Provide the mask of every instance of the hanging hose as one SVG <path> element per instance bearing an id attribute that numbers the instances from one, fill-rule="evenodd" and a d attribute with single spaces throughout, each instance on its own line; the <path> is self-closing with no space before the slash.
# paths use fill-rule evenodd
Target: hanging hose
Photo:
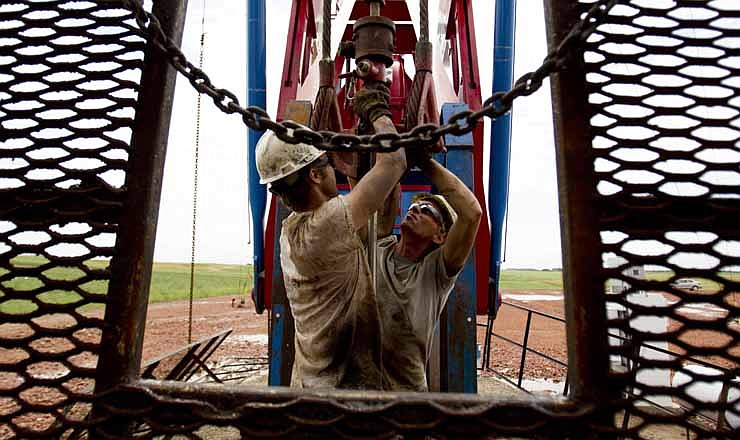
<path id="1" fill-rule="evenodd" d="M 196 242 L 197 210 L 198 178 L 199 151 L 200 143 L 201 105 L 201 98 L 202 94 L 197 94 L 196 111 L 196 117 L 195 138 L 194 161 L 193 197 L 192 212 L 191 256 L 190 271 L 189 299 L 188 318 L 188 344 L 192 343 L 192 332 L 193 312 L 194 290 L 195 256 Z M 204 57 L 205 25 L 205 6 L 206 0 L 203 0 L 203 11 L 201 23 L 200 49 L 199 60 L 199 67 L 202 71 Z"/>

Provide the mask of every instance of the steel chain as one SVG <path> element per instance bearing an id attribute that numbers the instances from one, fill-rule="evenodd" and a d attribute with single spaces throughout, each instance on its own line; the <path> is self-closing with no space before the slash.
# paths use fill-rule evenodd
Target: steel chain
<path id="1" fill-rule="evenodd" d="M 433 145 L 446 134 L 461 135 L 472 131 L 480 120 L 485 117 L 495 119 L 509 112 L 516 98 L 530 95 L 539 89 L 547 77 L 566 68 L 592 31 L 612 7 L 625 0 L 597 0 L 573 27 L 556 49 L 548 54 L 539 68 L 520 77 L 509 92 L 499 92 L 486 99 L 480 111 L 464 111 L 452 116 L 447 124 L 440 126 L 433 124 L 424 124 L 404 133 L 388 133 L 369 135 L 357 135 L 327 131 L 316 131 L 291 121 L 274 122 L 264 109 L 252 106 L 242 107 L 234 94 L 228 90 L 215 87 L 209 78 L 202 70 L 190 63 L 180 49 L 165 34 L 156 16 L 144 9 L 142 0 L 120 0 L 134 13 L 137 24 L 143 34 L 167 55 L 169 63 L 187 79 L 199 93 L 208 95 L 219 109 L 226 114 L 238 114 L 249 128 L 259 131 L 270 130 L 276 133 L 277 137 L 289 143 L 307 143 L 325 151 L 393 151 L 404 147 Z"/>

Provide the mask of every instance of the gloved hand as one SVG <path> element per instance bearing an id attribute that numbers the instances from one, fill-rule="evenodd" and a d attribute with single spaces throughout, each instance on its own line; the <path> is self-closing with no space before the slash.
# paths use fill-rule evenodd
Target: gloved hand
<path id="1" fill-rule="evenodd" d="M 416 166 L 422 169 L 426 166 L 428 162 L 432 160 L 433 156 L 432 150 L 427 147 L 406 147 L 405 150 L 407 161 L 407 167 L 410 169 Z"/>
<path id="2" fill-rule="evenodd" d="M 405 148 L 405 151 L 407 159 L 407 165 L 409 169 L 417 166 L 422 169 L 433 159 L 434 154 L 447 151 L 447 150 L 442 139 L 439 139 L 437 142 L 431 145 L 421 145 L 419 144 L 410 146 Z"/>
<path id="3" fill-rule="evenodd" d="M 353 102 L 354 111 L 361 119 L 365 119 L 371 123 L 383 116 L 391 116 L 389 105 L 390 97 L 390 91 L 388 87 L 384 82 L 374 81 L 366 81 L 362 89 L 357 92 L 354 97 Z"/>

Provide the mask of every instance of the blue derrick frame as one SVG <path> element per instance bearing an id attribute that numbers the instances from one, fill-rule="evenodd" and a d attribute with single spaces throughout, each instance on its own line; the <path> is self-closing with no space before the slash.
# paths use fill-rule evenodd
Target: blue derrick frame
<path id="1" fill-rule="evenodd" d="M 265 267 L 264 256 L 264 219 L 267 198 L 265 186 L 259 183 L 259 177 L 256 166 L 255 153 L 256 145 L 262 133 L 248 128 L 247 141 L 248 141 L 249 199 L 252 225 L 253 261 L 253 290 L 252 295 L 257 312 L 261 314 L 264 309 L 264 271 Z M 264 0 L 248 0 L 247 5 L 247 71 L 248 105 L 266 109 L 266 8 Z"/>
<path id="2" fill-rule="evenodd" d="M 441 391 L 472 393 L 477 393 L 476 349 L 477 345 L 476 330 L 476 298 L 475 249 L 473 249 L 466 262 L 450 295 L 439 323 L 441 361 L 440 381 Z M 473 152 L 474 142 L 472 132 L 459 136 L 448 134 L 444 139 L 448 152 L 436 155 L 436 159 L 461 180 L 472 192 L 473 188 Z M 446 103 L 441 108 L 441 123 L 445 125 L 453 114 L 469 110 L 468 104 Z"/>
<path id="3" fill-rule="evenodd" d="M 511 148 L 511 130 L 512 118 L 510 112 L 492 121 L 490 141 L 489 176 L 489 191 L 488 210 L 490 214 L 491 238 L 489 279 L 492 284 L 488 303 L 489 315 L 495 315 L 500 305 L 499 286 L 503 244 L 503 233 L 508 200 Z M 515 43 L 516 0 L 496 0 L 495 15 L 492 88 L 493 94 L 510 90 L 513 84 Z"/>

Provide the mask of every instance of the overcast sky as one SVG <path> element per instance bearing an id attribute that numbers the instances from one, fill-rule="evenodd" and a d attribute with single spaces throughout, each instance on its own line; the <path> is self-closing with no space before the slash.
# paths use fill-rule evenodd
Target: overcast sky
<path id="1" fill-rule="evenodd" d="M 547 81 L 540 91 L 517 101 L 514 107 L 509 211 L 505 267 L 561 267 L 561 259 L 552 121 L 549 85 Z M 207 97 L 202 102 L 199 172 L 196 258 L 198 262 L 227 263 L 251 263 L 251 230 L 248 203 L 246 128 L 238 117 L 221 114 Z M 184 262 L 190 260 L 193 192 L 193 165 L 196 117 L 196 93 L 181 75 L 178 79 L 166 164 L 155 252 L 155 261 Z M 204 69 L 216 86 L 230 89 L 246 103 L 246 1 L 207 0 L 205 10 L 205 46 Z M 544 17 L 540 1 L 519 4 L 517 19 L 515 78 L 537 68 L 546 54 Z M 268 93 L 268 111 L 274 119 L 278 96 L 277 89 L 282 70 L 291 0 L 269 0 L 267 4 L 268 26 L 267 71 Z M 492 46 L 493 42 L 494 2 L 489 0 L 473 0 L 483 100 L 491 95 Z M 203 0 L 190 0 L 182 50 L 195 65 L 198 60 Z M 491 124 L 486 122 L 486 135 Z"/>

